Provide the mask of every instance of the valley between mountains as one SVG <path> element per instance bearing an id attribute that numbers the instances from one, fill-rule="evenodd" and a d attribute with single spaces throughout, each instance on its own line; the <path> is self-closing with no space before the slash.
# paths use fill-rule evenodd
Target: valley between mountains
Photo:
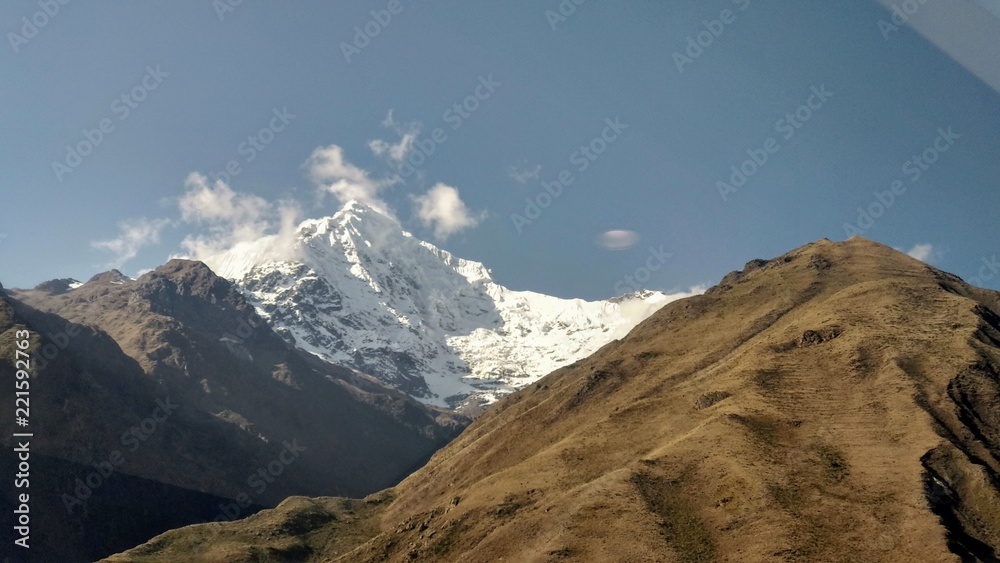
<path id="1" fill-rule="evenodd" d="M 417 469 L 492 403 L 618 338 L 665 303 L 685 296 L 646 292 L 594 303 L 509 290 L 495 283 L 484 265 L 460 259 L 406 233 L 396 220 L 353 201 L 333 217 L 303 222 L 291 237 L 268 237 L 205 263 L 176 258 L 135 280 L 110 270 L 83 283 L 72 279 L 51 280 L 29 290 L 0 289 L 0 364 L 12 373 L 16 334 L 30 334 L 32 419 L 33 493 L 37 500 L 32 555 L 43 561 L 92 561 L 126 549 L 170 529 L 194 523 L 240 519 L 296 495 L 362 497 L 392 486 Z M 13 402 L 0 407 L 7 423 L 4 445 L 13 448 Z M 12 490 L 1 498 L 7 520 L 18 503 Z"/>

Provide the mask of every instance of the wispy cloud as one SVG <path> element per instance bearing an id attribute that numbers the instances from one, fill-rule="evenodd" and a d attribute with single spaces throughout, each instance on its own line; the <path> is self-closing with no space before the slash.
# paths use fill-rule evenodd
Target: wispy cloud
<path id="1" fill-rule="evenodd" d="M 399 126 L 394 117 L 394 109 L 388 109 L 387 115 L 381 123 L 383 127 L 388 128 L 394 128 Z"/>
<path id="2" fill-rule="evenodd" d="M 379 193 L 387 187 L 393 184 L 396 180 L 374 180 L 368 172 L 352 164 L 345 159 L 342 148 L 336 145 L 316 148 L 304 165 L 309 177 L 316 185 L 321 194 L 331 194 L 342 204 L 352 200 L 357 200 L 387 215 L 393 215 L 388 205 L 379 197 Z"/>
<path id="3" fill-rule="evenodd" d="M 120 268 L 130 260 L 136 257 L 141 249 L 147 246 L 159 244 L 162 230 L 171 222 L 164 218 L 151 220 L 144 217 L 119 223 L 119 236 L 113 239 L 91 242 L 92 247 L 115 255 L 107 267 Z"/>
<path id="4" fill-rule="evenodd" d="M 641 238 L 639 234 L 633 231 L 627 230 L 609 230 L 598 235 L 595 239 L 596 244 L 608 250 L 624 250 L 635 246 Z"/>
<path id="5" fill-rule="evenodd" d="M 409 155 L 417 138 L 417 133 L 405 133 L 397 144 L 392 144 L 380 139 L 369 141 L 369 147 L 376 156 L 385 157 L 393 163 L 397 165 L 401 165 Z"/>
<path id="6" fill-rule="evenodd" d="M 508 175 L 515 181 L 521 184 L 527 184 L 538 180 L 542 169 L 541 165 L 536 165 L 533 167 L 515 165 L 508 168 Z"/>
<path id="7" fill-rule="evenodd" d="M 928 244 L 916 244 L 906 253 L 913 258 L 929 264 L 940 259 L 943 253 L 939 251 L 931 244 L 927 243 Z"/>
<path id="8" fill-rule="evenodd" d="M 191 173 L 185 181 L 186 192 L 179 201 L 179 208 L 184 222 L 254 224 L 258 222 L 270 206 L 265 199 L 254 195 L 238 194 L 220 179 L 209 185 L 209 179 L 198 173 Z"/>
<path id="9" fill-rule="evenodd" d="M 118 238 L 92 242 L 94 248 L 114 254 L 113 267 L 119 267 L 136 256 L 143 247 L 160 242 L 160 232 L 168 225 L 185 228 L 186 233 L 173 257 L 202 260 L 214 268 L 231 269 L 237 267 L 228 263 L 229 251 L 246 244 L 255 243 L 254 252 L 266 251 L 290 260 L 296 257 L 295 234 L 303 216 L 301 203 L 290 199 L 270 200 L 260 196 L 235 190 L 226 182 L 211 179 L 198 172 L 192 172 L 184 179 L 182 196 L 167 200 L 176 211 L 170 219 L 136 219 L 122 222 Z M 320 201 L 331 195 L 342 205 L 353 199 L 396 220 L 395 212 L 382 197 L 385 190 L 402 182 L 396 173 L 380 177 L 347 161 L 342 146 L 330 145 L 315 148 L 301 168 L 313 184 Z M 422 195 L 410 197 L 416 218 L 440 240 L 476 226 L 486 217 L 486 212 L 474 213 L 463 202 L 456 188 L 439 183 Z M 401 157 L 406 149 L 398 148 L 386 154 L 391 159 Z M 389 127 L 399 127 L 390 112 L 383 124 Z"/>
<path id="10" fill-rule="evenodd" d="M 276 232 L 281 233 L 294 224 L 301 213 L 298 203 L 288 201 L 270 202 L 259 196 L 237 192 L 220 180 L 210 184 L 206 177 L 198 173 L 191 173 L 185 183 L 186 191 L 177 204 L 184 223 L 204 227 L 208 232 L 189 235 L 182 242 L 182 247 L 195 259 L 208 260 L 240 243 L 254 241 Z"/>
<path id="11" fill-rule="evenodd" d="M 470 211 L 460 197 L 458 189 L 439 182 L 424 195 L 413 197 L 416 209 L 416 216 L 425 227 L 432 228 L 435 238 L 443 240 L 461 231 L 472 228 L 479 224 L 486 216 L 485 212 L 476 214 Z"/>
<path id="12" fill-rule="evenodd" d="M 383 127 L 393 130 L 399 137 L 398 141 L 394 142 L 377 139 L 370 141 L 368 145 L 371 151 L 377 156 L 384 158 L 397 167 L 402 165 L 410 155 L 419 136 L 421 128 L 419 123 L 413 123 L 403 126 L 394 119 L 392 109 L 382 123 Z"/>

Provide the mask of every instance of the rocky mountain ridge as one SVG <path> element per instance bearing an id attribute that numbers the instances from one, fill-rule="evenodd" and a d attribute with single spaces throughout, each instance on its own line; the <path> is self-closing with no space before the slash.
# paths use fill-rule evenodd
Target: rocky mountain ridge
<path id="1" fill-rule="evenodd" d="M 390 486 L 419 466 L 469 422 L 459 416 L 424 405 L 362 373 L 325 362 L 286 343 L 263 322 L 239 290 L 198 261 L 175 260 L 134 280 L 110 271 L 72 289 L 73 282 L 47 284 L 30 291 L 3 290 L 0 301 L 0 367 L 13 374 L 14 345 L 18 332 L 30 334 L 33 452 L 39 477 L 32 484 L 38 518 L 64 534 L 37 538 L 45 547 L 33 552 L 44 560 L 94 560 L 124 546 L 118 542 L 163 532 L 162 526 L 241 517 L 297 494 L 363 495 Z M 14 401 L 0 406 L 6 430 L 3 445 L 13 447 Z"/>

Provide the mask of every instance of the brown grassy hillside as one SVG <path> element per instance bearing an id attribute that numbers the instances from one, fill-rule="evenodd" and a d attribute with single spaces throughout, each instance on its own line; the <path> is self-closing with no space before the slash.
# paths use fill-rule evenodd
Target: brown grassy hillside
<path id="1" fill-rule="evenodd" d="M 891 249 L 859 238 L 843 243 L 821 241 L 770 261 L 754 261 L 702 296 L 671 303 L 619 341 L 502 401 L 397 488 L 365 501 L 291 499 L 278 508 L 237 523 L 192 527 L 169 532 L 114 561 L 204 560 L 209 561 L 567 561 L 926 561 L 995 560 L 1000 544 L 1000 294 L 979 290 Z"/>

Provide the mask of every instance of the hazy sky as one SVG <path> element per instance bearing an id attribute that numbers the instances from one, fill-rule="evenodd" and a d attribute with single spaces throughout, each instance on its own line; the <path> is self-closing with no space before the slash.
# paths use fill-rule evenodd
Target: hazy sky
<path id="1" fill-rule="evenodd" d="M 855 232 L 920 256 L 937 267 L 1000 289 L 1000 189 L 1000 96 L 906 25 L 888 31 L 891 14 L 876 2 L 725 0 L 705 1 L 473 1 L 271 2 L 244 0 L 109 3 L 9 0 L 1 4 L 0 89 L 0 282 L 23 288 L 57 276 L 84 279 L 115 264 L 131 276 L 171 257 L 275 231 L 284 220 L 333 214 L 346 197 L 359 197 L 394 214 L 415 235 L 490 267 L 501 284 L 567 297 L 604 298 L 618 293 L 624 279 L 655 266 L 644 286 L 672 291 L 714 282 L 754 257 L 769 258 L 822 237 L 840 240 Z M 878 217 L 858 217 L 862 208 Z"/>

